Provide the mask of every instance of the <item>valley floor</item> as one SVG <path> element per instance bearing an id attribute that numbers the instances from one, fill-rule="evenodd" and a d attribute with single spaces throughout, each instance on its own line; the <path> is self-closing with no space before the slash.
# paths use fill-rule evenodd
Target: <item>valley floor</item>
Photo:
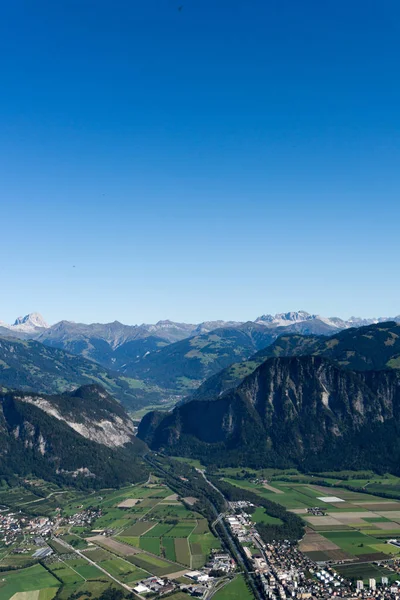
<path id="1" fill-rule="evenodd" d="M 188 578 L 187 573 L 200 571 L 213 557 L 223 555 L 221 541 L 210 529 L 209 522 L 196 508 L 196 497 L 179 497 L 162 477 L 153 475 L 144 483 L 115 490 L 85 491 L 62 489 L 43 481 L 26 480 L 17 487 L 0 486 L 0 600 L 68 600 L 72 597 L 86 600 L 99 598 L 109 586 L 125 596 L 138 589 L 134 597 L 147 597 L 142 590 L 158 580 L 168 581 L 175 600 L 189 598 L 189 587 L 201 586 L 201 582 Z M 246 490 L 280 505 L 299 516 L 304 522 L 306 532 L 298 547 L 309 563 L 316 565 L 315 578 L 318 569 L 333 569 L 336 575 L 349 581 L 363 580 L 366 586 L 372 577 L 380 584 L 382 577 L 390 583 L 400 579 L 400 546 L 393 540 L 400 539 L 400 478 L 389 475 L 379 476 L 369 472 L 350 472 L 302 474 L 296 471 L 222 469 L 216 476 L 240 490 Z M 204 598 L 218 600 L 253 599 L 253 595 L 242 575 L 235 575 L 229 567 L 220 581 L 204 589 Z M 251 520 L 254 528 L 259 523 L 279 528 L 282 522 L 260 506 L 252 508 Z M 260 548 L 245 542 L 249 556 L 256 555 Z M 279 548 L 266 546 L 266 556 L 279 554 Z M 231 508 L 223 518 L 236 513 Z M 201 465 L 197 462 L 190 467 L 200 469 Z"/>

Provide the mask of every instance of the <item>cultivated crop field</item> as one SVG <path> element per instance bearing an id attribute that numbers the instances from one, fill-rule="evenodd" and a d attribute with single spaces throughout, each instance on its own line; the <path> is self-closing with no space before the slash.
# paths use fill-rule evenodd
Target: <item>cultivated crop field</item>
<path id="1" fill-rule="evenodd" d="M 0 596 L 2 600 L 8 600 L 15 594 L 19 592 L 32 592 L 47 588 L 53 588 L 55 592 L 60 585 L 58 580 L 49 573 L 40 565 L 36 565 L 28 568 L 16 571 L 2 572 L 0 575 Z"/>
<path id="2" fill-rule="evenodd" d="M 171 493 L 164 495 L 149 506 L 145 516 L 134 521 L 135 516 L 131 514 L 129 526 L 120 531 L 119 526 L 116 535 L 105 542 L 100 540 L 99 544 L 112 543 L 112 539 L 119 543 L 125 544 L 132 548 L 174 563 L 173 568 L 175 572 L 187 568 L 198 568 L 204 565 L 212 549 L 220 549 L 220 542 L 209 530 L 207 521 L 192 508 L 188 508 Z M 141 553 L 132 561 L 155 575 L 159 575 L 162 568 L 162 575 L 169 565 L 156 565 L 145 556 Z"/>
<path id="3" fill-rule="evenodd" d="M 55 553 L 44 561 L 45 569 L 32 556 L 38 548 L 34 542 L 34 535 L 22 536 L 16 541 L 15 547 L 23 545 L 24 554 L 14 554 L 12 549 L 0 549 L 0 567 L 9 567 L 17 570 L 4 573 L 0 579 L 0 598 L 7 600 L 18 592 L 30 591 L 32 598 L 21 598 L 21 600 L 51 600 L 57 591 L 57 598 L 64 600 L 76 593 L 99 595 L 108 585 L 119 586 L 109 577 L 116 577 L 121 584 L 132 585 L 150 575 L 165 576 L 204 566 L 212 549 L 220 549 L 220 541 L 210 532 L 207 521 L 195 509 L 196 498 L 186 505 L 158 478 L 151 476 L 146 483 L 115 490 L 101 490 L 81 492 L 68 489 L 64 490 L 41 481 L 34 481 L 26 486 L 11 488 L 4 486 L 0 491 L 3 507 L 21 510 L 29 517 L 45 515 L 51 519 L 61 516 L 67 520 L 88 509 L 101 511 L 99 517 L 91 523 L 60 527 L 55 538 L 48 542 Z M 82 555 L 75 554 L 74 550 L 80 550 Z"/>

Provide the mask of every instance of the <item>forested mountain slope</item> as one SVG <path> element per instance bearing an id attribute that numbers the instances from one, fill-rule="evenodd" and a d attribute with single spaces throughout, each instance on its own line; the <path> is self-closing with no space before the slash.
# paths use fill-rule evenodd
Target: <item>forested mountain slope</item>
<path id="1" fill-rule="evenodd" d="M 0 477 L 12 480 L 14 476 L 32 475 L 49 480 L 85 487 L 101 487 L 120 484 L 126 481 L 137 481 L 145 478 L 146 469 L 140 457 L 147 447 L 133 435 L 133 424 L 122 407 L 98 385 L 82 387 L 72 393 L 54 396 L 19 392 L 9 392 L 0 394 Z"/>
<path id="2" fill-rule="evenodd" d="M 399 470 L 400 458 L 400 371 L 390 370 L 355 372 L 341 367 L 321 356 L 271 358 L 266 360 L 235 389 L 212 401 L 191 401 L 176 408 L 170 414 L 150 413 L 144 417 L 139 428 L 139 436 L 155 450 L 163 450 L 172 454 L 197 457 L 209 463 L 231 465 L 296 467 L 319 470 L 342 468 L 366 468 Z"/>
<path id="3" fill-rule="evenodd" d="M 38 342 L 2 337 L 0 341 L 0 389 L 29 391 L 51 394 L 70 391 L 82 385 L 94 383 L 99 383 L 116 398 L 128 407 L 137 407 L 159 398 L 157 389 L 151 389 L 143 384 L 124 377 L 93 362 L 58 349 L 46 347 Z"/>
<path id="4" fill-rule="evenodd" d="M 208 400 L 217 397 L 226 391 L 235 387 L 269 357 L 315 355 L 324 356 L 332 360 L 342 367 L 358 371 L 392 368 L 400 368 L 400 325 L 395 322 L 385 322 L 341 331 L 330 337 L 311 335 L 299 335 L 295 334 L 281 335 L 270 345 L 253 355 L 249 360 L 231 365 L 204 382 L 187 400 L 196 399 Z"/>

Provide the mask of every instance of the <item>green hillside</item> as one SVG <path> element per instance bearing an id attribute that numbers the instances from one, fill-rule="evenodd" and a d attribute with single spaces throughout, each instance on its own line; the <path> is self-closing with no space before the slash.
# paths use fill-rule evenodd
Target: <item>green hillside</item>
<path id="1" fill-rule="evenodd" d="M 87 359 L 71 354 L 59 349 L 48 347 L 38 342 L 7 338 L 0 338 L 0 388 L 4 390 L 10 390 L 14 389 L 52 394 L 73 390 L 80 386 L 95 383 L 102 385 L 108 392 L 129 408 L 136 408 L 146 404 L 159 402 L 160 396 L 160 390 L 155 386 L 150 386 L 140 382 L 111 371 Z"/>

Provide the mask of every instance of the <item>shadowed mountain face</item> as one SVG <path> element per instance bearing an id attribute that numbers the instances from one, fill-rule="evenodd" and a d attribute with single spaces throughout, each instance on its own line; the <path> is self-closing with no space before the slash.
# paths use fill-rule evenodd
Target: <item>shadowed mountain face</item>
<path id="1" fill-rule="evenodd" d="M 134 436 L 133 423 L 120 405 L 98 385 L 82 387 L 72 393 L 52 396 L 18 392 L 0 394 L 0 476 L 7 479 L 17 475 L 23 476 L 31 474 L 48 480 L 88 487 L 101 487 L 107 485 L 118 485 L 126 481 L 137 481 L 145 478 L 146 469 L 140 457 L 146 449 L 145 445 Z"/>
<path id="2" fill-rule="evenodd" d="M 178 407 L 165 417 L 157 413 L 146 414 L 139 428 L 139 436 L 154 449 L 180 455 L 198 457 L 208 463 L 226 465 L 297 467 L 311 469 L 365 468 L 399 470 L 400 444 L 400 372 L 395 370 L 355 372 L 343 369 L 321 356 L 269 358 L 242 382 L 239 387 L 212 401 L 193 401 Z"/>

